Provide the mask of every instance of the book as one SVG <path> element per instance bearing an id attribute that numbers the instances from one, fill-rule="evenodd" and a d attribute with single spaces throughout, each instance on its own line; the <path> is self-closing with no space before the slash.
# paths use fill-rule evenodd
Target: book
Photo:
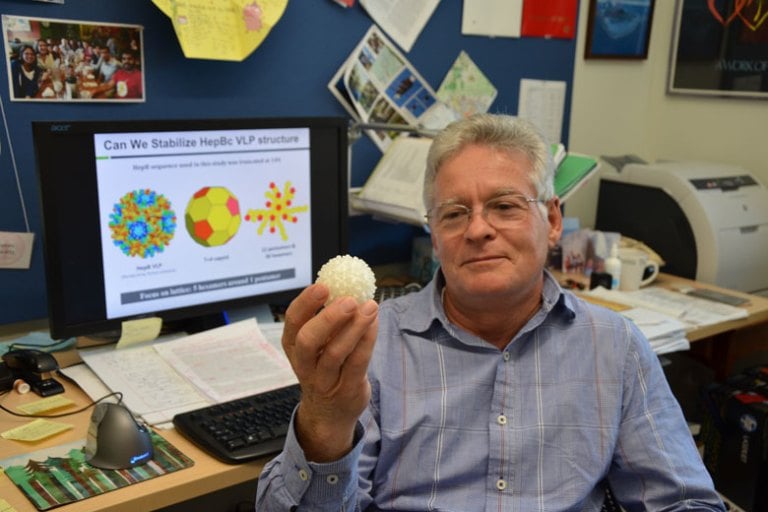
<path id="1" fill-rule="evenodd" d="M 350 202 L 353 209 L 373 215 L 414 225 L 422 226 L 426 224 L 426 210 L 422 201 L 423 181 L 427 155 L 432 138 L 400 136 L 394 140 L 386 150 L 359 193 L 350 197 Z"/>
<path id="2" fill-rule="evenodd" d="M 594 158 L 586 155 L 577 154 L 568 152 L 564 157 L 561 162 L 557 167 L 555 178 L 555 192 L 560 197 L 561 203 L 564 203 L 578 188 L 592 177 L 599 167 L 598 161 Z"/>
<path id="3" fill-rule="evenodd" d="M 364 185 L 358 193 L 350 195 L 351 209 L 386 219 L 421 226 L 426 224 L 426 212 L 422 198 L 424 174 L 427 156 L 432 139 L 427 137 L 400 136 L 394 140 L 386 150 Z M 596 159 L 586 155 L 567 153 L 562 143 L 552 144 L 553 158 L 557 167 L 555 178 L 555 191 L 563 203 L 568 197 L 598 169 L 598 163 Z"/>

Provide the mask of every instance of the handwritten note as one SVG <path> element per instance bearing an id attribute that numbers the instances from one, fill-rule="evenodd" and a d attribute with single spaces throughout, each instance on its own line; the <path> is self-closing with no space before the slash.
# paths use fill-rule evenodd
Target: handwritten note
<path id="1" fill-rule="evenodd" d="M 39 400 L 17 406 L 17 409 L 26 414 L 32 415 L 44 413 L 74 405 L 73 401 L 61 395 L 55 395 Z"/>
<path id="2" fill-rule="evenodd" d="M 287 0 L 230 0 L 226 2 L 213 2 L 209 0 L 155 0 L 155 5 L 170 17 L 185 56 L 191 58 L 242 61 L 260 45 L 281 17 L 287 5 Z"/>
<path id="3" fill-rule="evenodd" d="M 52 436 L 59 433 L 73 428 L 73 425 L 42 419 L 35 419 L 29 423 L 3 432 L 0 436 L 5 439 L 32 442 L 38 441 Z"/>

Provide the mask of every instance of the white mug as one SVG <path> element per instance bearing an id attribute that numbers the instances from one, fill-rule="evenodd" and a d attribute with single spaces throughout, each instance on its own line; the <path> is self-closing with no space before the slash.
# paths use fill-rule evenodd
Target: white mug
<path id="1" fill-rule="evenodd" d="M 619 248 L 619 258 L 621 261 L 621 275 L 619 287 L 620 291 L 632 291 L 637 290 L 641 287 L 650 284 L 658 275 L 659 271 L 659 267 L 658 263 L 650 258 L 647 252 L 640 249 L 632 248 Z M 646 279 L 642 278 L 650 268 L 650 274 Z"/>

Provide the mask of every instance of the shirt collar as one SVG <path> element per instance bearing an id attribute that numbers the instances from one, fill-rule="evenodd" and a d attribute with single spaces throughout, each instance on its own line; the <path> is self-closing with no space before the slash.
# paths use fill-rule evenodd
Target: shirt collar
<path id="1" fill-rule="evenodd" d="M 435 321 L 442 323 L 446 328 L 450 323 L 445 314 L 442 299 L 442 295 L 445 285 L 445 278 L 439 267 L 431 280 L 420 293 L 428 295 L 430 300 L 408 301 L 401 317 L 401 327 L 405 330 L 416 332 L 426 332 Z M 542 292 L 542 305 L 540 311 L 533 318 L 541 318 L 550 314 L 563 315 L 564 319 L 570 321 L 575 317 L 574 296 L 565 292 L 551 273 L 544 269 L 544 284 Z"/>

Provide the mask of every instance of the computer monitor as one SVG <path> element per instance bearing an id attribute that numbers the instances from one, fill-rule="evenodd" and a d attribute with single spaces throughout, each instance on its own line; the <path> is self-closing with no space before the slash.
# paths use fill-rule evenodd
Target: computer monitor
<path id="1" fill-rule="evenodd" d="M 49 121 L 32 123 L 41 199 L 50 332 L 54 339 L 76 336 L 118 334 L 123 321 L 145 317 L 161 317 L 165 326 L 224 313 L 229 310 L 262 303 L 286 303 L 313 280 L 324 261 L 347 251 L 348 191 L 347 122 L 341 118 L 306 118 L 285 118 L 178 120 Z"/>

